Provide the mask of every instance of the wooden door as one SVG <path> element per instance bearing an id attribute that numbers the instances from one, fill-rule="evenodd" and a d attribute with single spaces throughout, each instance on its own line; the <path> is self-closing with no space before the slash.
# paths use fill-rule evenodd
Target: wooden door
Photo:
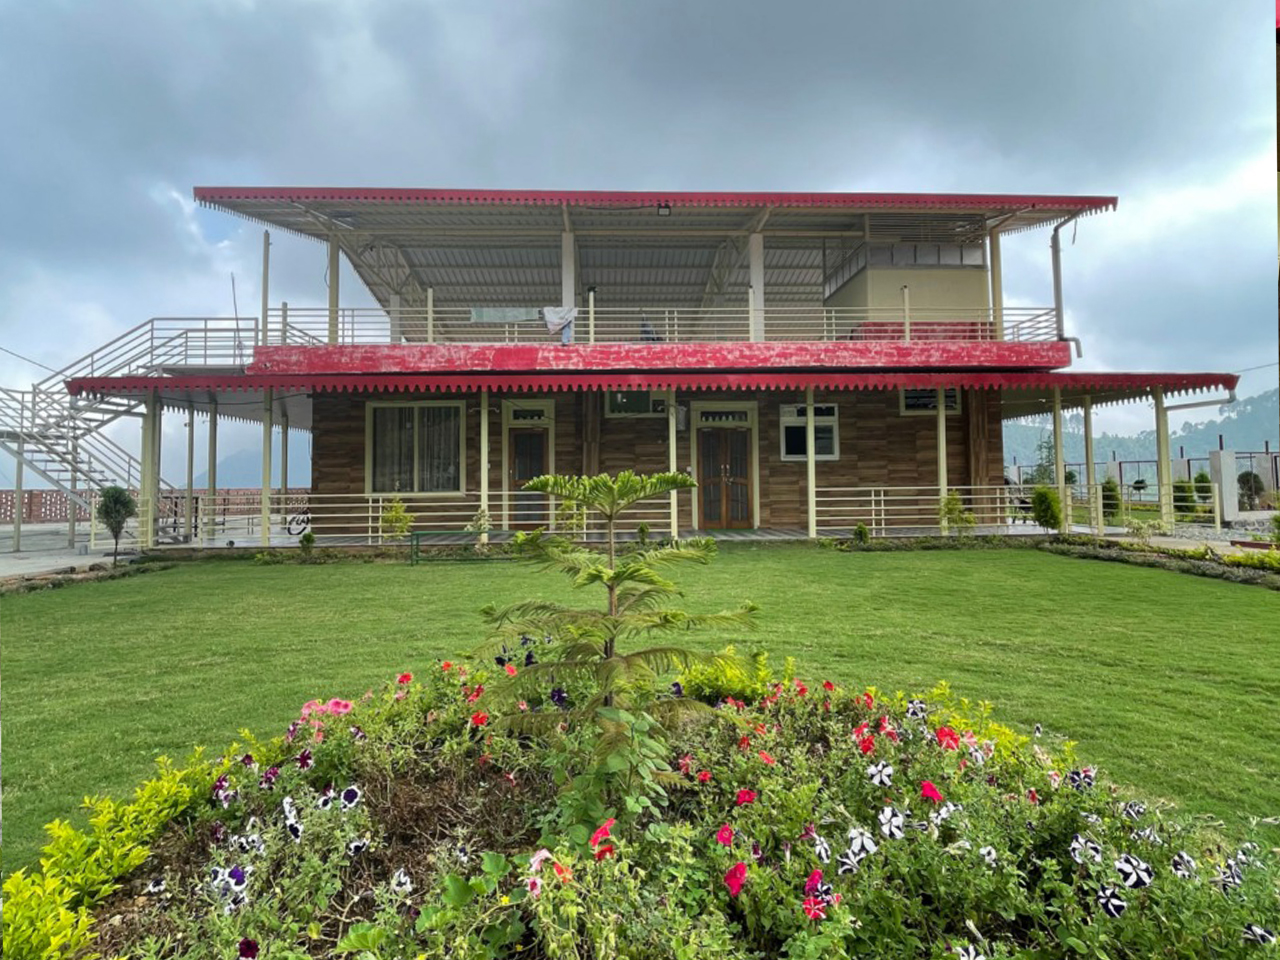
<path id="1" fill-rule="evenodd" d="M 753 527 L 751 459 L 750 450 L 751 431 L 746 428 L 717 428 L 699 429 L 699 490 L 700 524 L 705 529 L 743 529 Z"/>
<path id="2" fill-rule="evenodd" d="M 530 480 L 547 473 L 548 432 L 546 428 L 512 428 L 508 436 L 510 466 L 508 479 L 511 502 L 510 526 L 514 529 L 528 529 L 549 526 L 550 520 L 547 495 L 541 493 L 522 490 L 523 485 Z"/>

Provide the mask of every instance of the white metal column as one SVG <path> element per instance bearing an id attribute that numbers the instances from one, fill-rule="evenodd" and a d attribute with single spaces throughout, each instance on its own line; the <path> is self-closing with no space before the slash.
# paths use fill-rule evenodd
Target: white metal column
<path id="1" fill-rule="evenodd" d="M 990 233 L 989 241 L 990 259 L 990 290 L 995 339 L 1000 340 L 1004 338 L 1003 319 L 1003 295 L 1001 245 L 999 230 L 993 229 Z"/>
<path id="2" fill-rule="evenodd" d="M 808 386 L 805 393 L 806 413 L 806 488 L 807 510 L 807 534 L 810 539 L 817 538 L 816 480 L 816 431 L 814 413 L 814 395 L 813 386 Z"/>
<path id="3" fill-rule="evenodd" d="M 279 489 L 282 496 L 288 494 L 289 484 L 288 476 L 289 466 L 289 422 L 287 413 L 282 408 L 281 417 L 281 481 Z"/>
<path id="4" fill-rule="evenodd" d="M 480 510 L 486 519 L 489 515 L 489 482 L 490 460 L 489 414 L 489 390 L 483 389 L 480 395 L 480 437 L 479 444 L 480 476 L 479 480 L 480 494 Z M 487 523 L 482 525 L 478 541 L 482 544 L 488 543 Z"/>
<path id="5" fill-rule="evenodd" d="M 1066 490 L 1066 471 L 1064 459 L 1064 445 L 1061 398 L 1061 387 L 1053 387 L 1053 436 L 1055 467 L 1055 485 L 1058 491 L 1060 503 L 1060 532 L 1066 533 L 1069 528 L 1071 507 Z"/>
<path id="6" fill-rule="evenodd" d="M 1167 412 L 1162 388 L 1156 387 L 1152 391 L 1155 412 L 1157 448 L 1157 487 L 1161 521 L 1170 531 L 1174 521 L 1173 501 L 1170 471 L 1170 445 Z"/>
<path id="7" fill-rule="evenodd" d="M 748 243 L 749 277 L 750 286 L 749 323 L 749 339 L 753 342 L 765 341 L 765 294 L 764 237 L 762 233 L 757 232 L 749 234 Z"/>
<path id="8" fill-rule="evenodd" d="M 263 230 L 262 268 L 261 293 L 261 315 L 255 329 L 255 344 L 267 344 L 269 340 L 269 327 L 268 323 L 269 309 L 269 274 L 270 238 L 269 231 Z M 283 335 L 280 343 L 284 343 Z"/>
<path id="9" fill-rule="evenodd" d="M 21 548 L 22 525 L 25 502 L 24 481 L 24 464 L 25 442 L 22 433 L 25 416 L 25 408 L 20 405 L 19 418 L 19 435 L 17 441 L 17 453 L 15 469 L 15 491 L 13 541 L 13 552 L 20 552 Z"/>
<path id="10" fill-rule="evenodd" d="M 1095 533 L 1101 536 L 1105 522 L 1100 495 L 1095 492 L 1094 446 L 1092 424 L 1092 400 L 1090 394 L 1083 397 L 1084 454 L 1085 458 L 1084 479 L 1086 486 L 1086 496 L 1089 502 Z"/>
<path id="11" fill-rule="evenodd" d="M 204 513 L 207 523 L 207 536 L 211 542 L 216 533 L 217 499 L 217 425 L 218 410 L 216 398 L 211 398 L 208 427 L 207 480 Z"/>
<path id="12" fill-rule="evenodd" d="M 260 512 L 260 544 L 265 547 L 269 545 L 272 454 L 273 410 L 273 391 L 267 387 L 264 391 L 262 445 L 262 466 Z"/>
<path id="13" fill-rule="evenodd" d="M 576 255 L 575 238 L 573 233 L 566 231 L 561 234 L 561 284 L 562 288 L 561 305 L 565 307 L 572 307 L 576 305 Z"/>
<path id="14" fill-rule="evenodd" d="M 936 438 L 937 448 L 936 452 L 939 495 L 938 502 L 941 532 L 947 533 L 947 524 L 941 513 L 943 504 L 948 492 L 949 483 L 947 461 L 946 393 L 946 388 L 938 388 L 936 392 Z"/>
<path id="15" fill-rule="evenodd" d="M 340 294 L 339 284 L 340 264 L 340 248 L 336 235 L 331 235 L 328 244 L 328 343 L 333 344 L 339 343 L 339 324 Z"/>
<path id="16" fill-rule="evenodd" d="M 184 539 L 188 544 L 192 541 L 194 532 L 193 521 L 194 489 L 194 455 L 195 433 L 195 410 L 192 402 L 187 403 L 187 446 L 186 469 L 186 484 L 184 506 L 184 520 L 183 529 Z"/>
<path id="17" fill-rule="evenodd" d="M 676 393 L 675 389 L 668 389 L 667 394 L 668 459 L 668 470 L 672 473 L 677 472 L 677 418 Z M 679 535 L 678 512 L 678 492 L 674 490 L 669 494 L 670 512 L 670 533 L 673 540 L 678 539 Z"/>
<path id="18" fill-rule="evenodd" d="M 69 477 L 71 496 L 68 501 L 68 547 L 72 549 L 76 548 L 76 530 L 78 507 L 75 501 L 78 486 L 77 479 L 77 471 L 73 469 Z M 73 435 L 71 442 L 71 460 L 73 464 L 78 463 L 78 439 Z"/>
<path id="19" fill-rule="evenodd" d="M 389 319 L 390 343 L 399 344 L 402 339 L 402 313 L 401 296 L 397 293 L 392 293 L 389 299 Z"/>

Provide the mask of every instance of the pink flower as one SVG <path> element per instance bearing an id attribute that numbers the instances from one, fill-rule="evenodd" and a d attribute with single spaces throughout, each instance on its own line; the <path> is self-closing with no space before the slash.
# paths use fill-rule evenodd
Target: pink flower
<path id="1" fill-rule="evenodd" d="M 823 880 L 823 871 L 820 869 L 815 869 L 810 875 L 806 882 L 804 891 L 807 896 L 811 896 L 816 893 Z"/>
<path id="2" fill-rule="evenodd" d="M 528 708 L 528 703 L 524 700 L 520 700 L 517 705 L 519 710 L 522 712 L 527 712 Z"/>
<path id="3" fill-rule="evenodd" d="M 590 839 L 589 844 L 593 848 L 598 846 L 604 840 L 611 836 L 610 828 L 616 823 L 616 818 L 608 818 L 601 827 L 597 829 Z"/>
<path id="4" fill-rule="evenodd" d="M 931 781 L 926 780 L 921 783 L 921 797 L 936 803 L 941 802 L 943 798 L 939 791 Z"/>
<path id="5" fill-rule="evenodd" d="M 1033 788 L 1028 791 L 1027 798 L 1031 804 L 1038 804 L 1039 800 L 1037 791 Z"/>
<path id="6" fill-rule="evenodd" d="M 955 730 L 949 727 L 944 726 L 937 729 L 936 734 L 937 741 L 944 749 L 951 750 L 958 750 L 960 739 Z"/>
<path id="7" fill-rule="evenodd" d="M 404 685 L 411 683 L 413 679 L 413 674 L 410 672 L 404 672 L 398 676 L 397 681 L 399 684 Z"/>
<path id="8" fill-rule="evenodd" d="M 776 760 L 764 750 L 760 750 L 759 753 L 759 758 L 765 763 L 769 765 L 776 765 Z"/>
<path id="9" fill-rule="evenodd" d="M 536 873 L 540 872 L 541 867 L 544 862 L 552 857 L 551 852 L 545 848 L 541 848 L 530 858 L 530 868 L 531 872 Z"/>
<path id="10" fill-rule="evenodd" d="M 966 745 L 971 748 L 976 747 L 978 743 L 976 736 L 971 730 L 966 730 L 963 735 L 963 739 Z"/>
<path id="11" fill-rule="evenodd" d="M 687 775 L 691 773 L 693 764 L 693 758 L 691 754 L 687 753 L 678 760 L 678 768 L 682 774 Z"/>
<path id="12" fill-rule="evenodd" d="M 739 861 L 727 871 L 724 877 L 724 881 L 729 890 L 731 896 L 736 898 L 739 894 L 746 878 L 747 868 L 744 862 Z"/>
<path id="13" fill-rule="evenodd" d="M 868 755 L 874 752 L 875 748 L 875 743 L 874 736 L 869 735 L 859 741 L 859 748 L 864 755 Z"/>
<path id="14" fill-rule="evenodd" d="M 305 719 L 309 718 L 313 712 L 319 713 L 324 711 L 324 709 L 318 700 L 313 699 L 305 703 L 301 709 L 301 717 Z"/>
<path id="15" fill-rule="evenodd" d="M 526 879 L 526 884 L 529 894 L 535 898 L 539 897 L 542 889 L 542 882 L 540 878 L 535 876 L 531 876 Z"/>
<path id="16" fill-rule="evenodd" d="M 855 741 L 859 741 L 863 739 L 867 736 L 869 728 L 869 724 L 865 721 L 853 730 L 852 737 Z"/>
<path id="17" fill-rule="evenodd" d="M 328 712 L 333 715 L 338 716 L 343 715 L 350 712 L 353 706 L 351 702 L 335 698 L 330 700 L 327 706 Z"/>
<path id="18" fill-rule="evenodd" d="M 466 699 L 468 703 L 471 703 L 478 699 L 484 692 L 484 688 L 483 684 L 477 684 L 474 690 L 468 695 Z"/>
<path id="19" fill-rule="evenodd" d="M 1050 771 L 1048 774 L 1051 784 L 1055 789 L 1060 785 L 1062 774 L 1057 771 Z"/>
<path id="20" fill-rule="evenodd" d="M 736 805 L 741 806 L 753 803 L 757 798 L 757 793 L 749 789 L 743 789 L 738 792 L 736 799 Z"/>
<path id="21" fill-rule="evenodd" d="M 803 908 L 807 917 L 812 920 L 818 920 L 825 919 L 826 902 L 816 897 L 810 896 L 803 901 Z"/>
<path id="22" fill-rule="evenodd" d="M 513 677 L 517 675 L 517 670 L 515 666 L 511 663 L 507 663 L 504 667 L 505 671 L 508 675 Z"/>
<path id="23" fill-rule="evenodd" d="M 705 783 L 710 781 L 712 777 L 710 771 L 704 770 L 697 773 L 697 780 L 702 783 Z"/>
<path id="24" fill-rule="evenodd" d="M 720 827 L 715 836 L 717 842 L 727 847 L 732 845 L 735 832 L 732 826 L 728 824 L 725 824 Z"/>

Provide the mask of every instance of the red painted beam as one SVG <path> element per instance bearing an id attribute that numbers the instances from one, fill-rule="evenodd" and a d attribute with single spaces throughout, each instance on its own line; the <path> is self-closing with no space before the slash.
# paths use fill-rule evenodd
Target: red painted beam
<path id="1" fill-rule="evenodd" d="M 254 361 L 245 370 L 251 374 L 346 374 L 623 371 L 725 371 L 906 369 L 911 370 L 1017 369 L 1054 369 L 1070 364 L 1070 345 L 1063 342 L 935 341 L 914 342 L 868 341 L 823 343 L 810 342 L 613 344 L 407 344 L 403 345 L 271 346 L 255 348 Z"/>

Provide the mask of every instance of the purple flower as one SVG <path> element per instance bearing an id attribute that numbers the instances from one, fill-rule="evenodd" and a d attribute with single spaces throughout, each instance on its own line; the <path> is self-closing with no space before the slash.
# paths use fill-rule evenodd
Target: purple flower
<path id="1" fill-rule="evenodd" d="M 211 825 L 210 832 L 210 840 L 215 845 L 220 845 L 224 843 L 226 838 L 227 833 L 225 824 L 221 821 L 216 821 Z"/>
<path id="2" fill-rule="evenodd" d="M 301 720 L 294 720 L 287 729 L 285 736 L 286 741 L 291 742 L 297 735 L 301 727 Z"/>
<path id="3" fill-rule="evenodd" d="M 678 681 L 674 681 L 671 685 L 672 696 L 679 698 L 684 696 L 684 692 L 682 684 Z"/>
<path id="4" fill-rule="evenodd" d="M 294 759 L 301 770 L 309 769 L 313 763 L 312 753 L 308 748 L 304 748 Z"/>
<path id="5" fill-rule="evenodd" d="M 530 650 L 526 652 L 525 659 L 525 666 L 528 667 L 535 665 L 537 661 L 533 651 Z"/>
<path id="6" fill-rule="evenodd" d="M 246 767 L 252 767 L 256 766 L 256 761 L 251 753 L 247 753 L 239 759 L 241 764 Z"/>
<path id="7" fill-rule="evenodd" d="M 243 960 L 254 960 L 258 957 L 259 947 L 257 941 L 247 938 L 242 938 L 239 943 L 239 957 Z"/>
<path id="8" fill-rule="evenodd" d="M 567 708 L 568 704 L 568 697 L 563 688 L 557 687 L 551 691 L 550 696 L 551 701 L 557 706 L 563 709 Z"/>
<path id="9" fill-rule="evenodd" d="M 229 782 L 228 774 L 223 774 L 216 779 L 212 785 L 211 794 L 215 800 L 220 800 L 222 794 L 227 789 Z"/>
<path id="10" fill-rule="evenodd" d="M 353 738 L 358 741 L 366 740 L 367 736 L 360 726 L 355 725 L 350 728 L 350 732 Z"/>
<path id="11" fill-rule="evenodd" d="M 358 787 L 352 785 L 343 790 L 341 796 L 341 803 L 344 811 L 349 810 L 356 806 L 360 802 L 361 796 L 361 792 Z"/>
<path id="12" fill-rule="evenodd" d="M 266 770 L 260 779 L 259 785 L 261 789 L 268 790 L 273 789 L 274 785 L 280 774 L 279 767 L 273 766 Z"/>

